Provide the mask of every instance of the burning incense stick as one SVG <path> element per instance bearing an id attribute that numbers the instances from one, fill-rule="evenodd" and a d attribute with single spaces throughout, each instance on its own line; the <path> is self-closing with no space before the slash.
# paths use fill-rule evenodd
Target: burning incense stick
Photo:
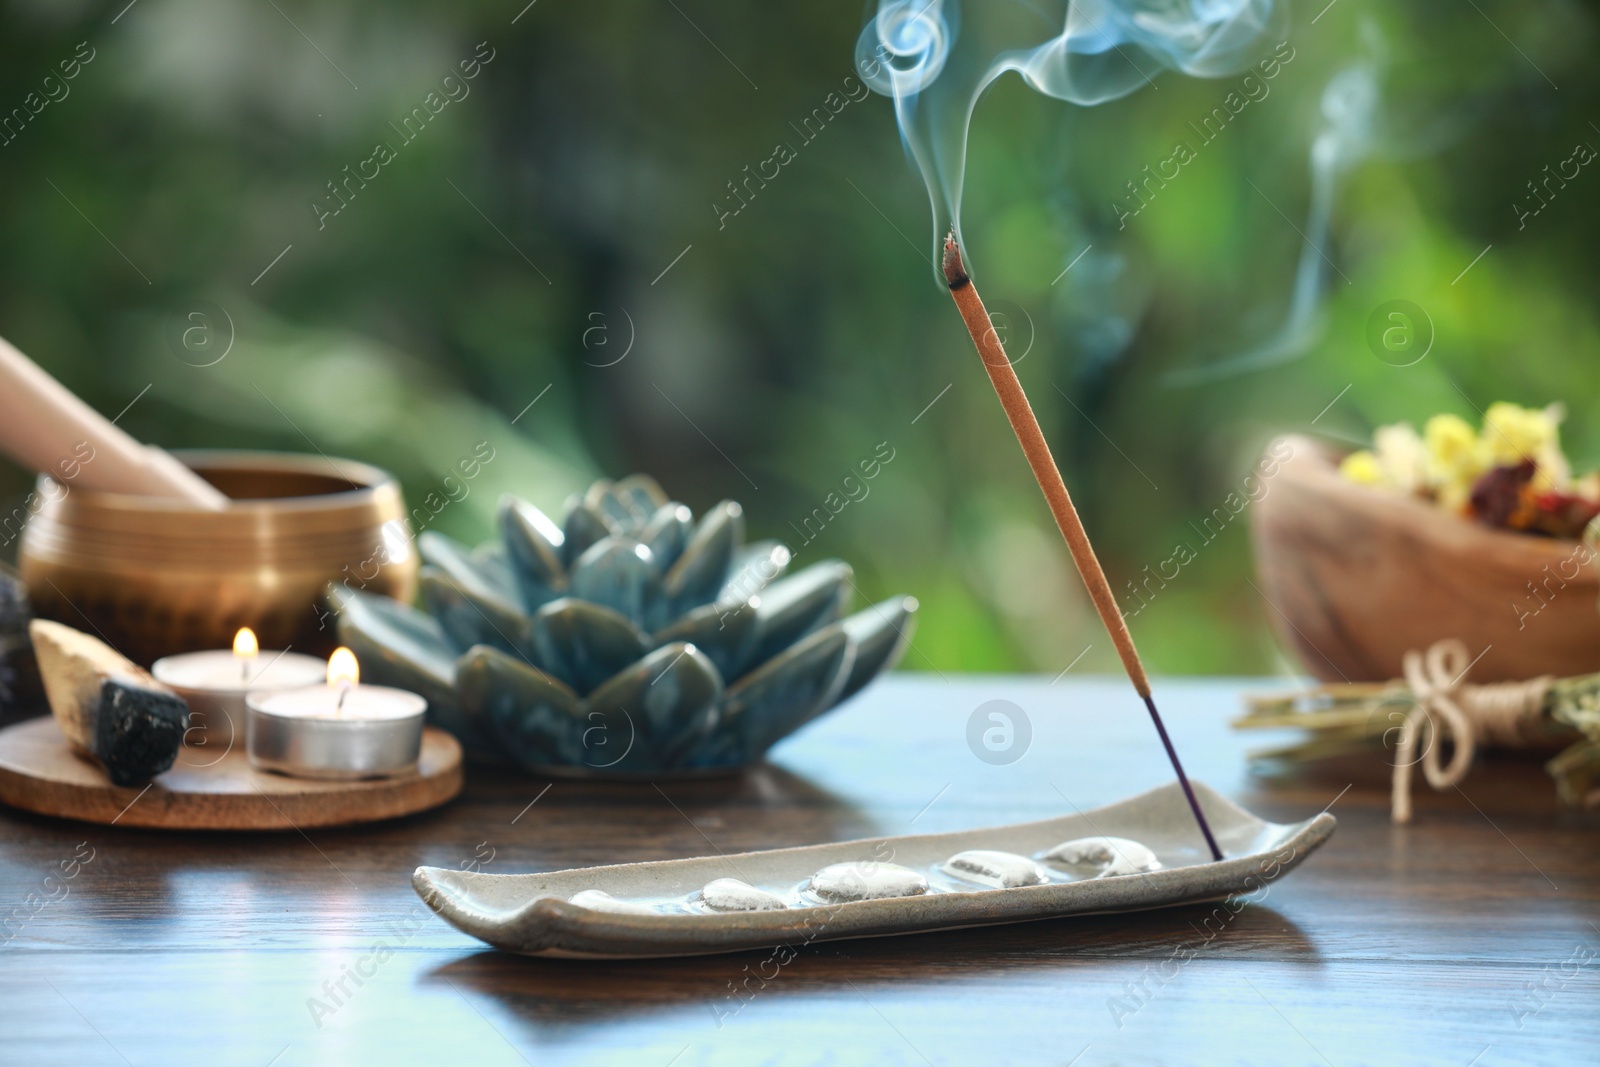
<path id="1" fill-rule="evenodd" d="M 1223 858 L 1153 700 L 1148 678 L 1113 594 L 1037 420 L 989 316 L 968 275 L 952 232 L 946 239 L 942 267 L 952 295 L 1013 430 L 1049 506 L 1100 617 L 1138 694 L 1142 697 L 1214 860 Z"/>

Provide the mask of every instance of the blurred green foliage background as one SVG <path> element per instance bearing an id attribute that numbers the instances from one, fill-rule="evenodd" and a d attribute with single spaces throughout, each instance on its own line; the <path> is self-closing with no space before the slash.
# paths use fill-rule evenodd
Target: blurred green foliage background
<path id="1" fill-rule="evenodd" d="M 470 541 L 486 537 L 498 494 L 512 490 L 552 510 L 593 477 L 646 469 L 697 510 L 725 496 L 745 503 L 751 535 L 785 538 L 803 563 L 829 555 L 852 561 L 865 594 L 915 593 L 924 613 L 908 669 L 1061 671 L 1090 645 L 1077 670 L 1116 666 L 947 295 L 932 280 L 929 207 L 883 97 L 850 103 L 808 142 L 792 129 L 845 83 L 865 10 L 852 3 L 753 5 L 714 0 L 309 3 L 301 0 L 24 1 L 0 8 L 0 109 L 10 113 L 86 42 L 94 57 L 0 148 L 0 332 L 108 415 L 128 408 L 121 425 L 166 447 L 266 447 L 352 456 L 394 469 L 415 504 L 482 440 L 497 457 L 436 527 Z M 1237 486 L 1273 433 L 1308 429 L 1354 442 L 1380 423 L 1513 401 L 1568 401 L 1567 448 L 1581 470 L 1600 462 L 1593 398 L 1600 368 L 1595 302 L 1600 171 L 1586 167 L 1539 215 L 1518 221 L 1533 182 L 1584 142 L 1600 147 L 1595 3 L 1316 0 L 1292 9 L 1293 62 L 1124 229 L 1113 204 L 1234 86 L 1164 74 L 1153 88 L 1088 111 L 1042 97 L 1007 76 L 975 112 L 963 225 L 976 277 L 1005 326 L 1022 375 L 1117 588 L 1160 559 Z M 1347 172 L 1335 200 L 1319 331 L 1299 358 L 1198 384 L 1174 384 L 1172 372 L 1225 360 L 1264 342 L 1283 320 L 1301 252 L 1320 95 L 1336 71 L 1369 62 L 1383 93 L 1371 154 Z M 1156 671 L 1266 672 L 1279 663 L 1250 574 L 1247 523 L 1235 523 L 1133 620 L 1135 636 Z M 1363 338 L 1373 309 L 1398 298 L 1423 306 L 1438 333 L 1427 359 L 1402 369 L 1375 358 Z M 170 336 L 203 301 L 223 310 L 234 344 L 220 364 L 197 368 Z M 812 542 L 796 529 L 884 441 L 895 458 Z M 394 129 L 474 53 L 493 57 L 409 142 Z M 727 186 L 785 142 L 798 154 L 734 216 Z M 396 155 L 332 217 L 330 190 L 386 140 Z M 0 461 L 7 511 L 28 489 L 29 475 Z"/>

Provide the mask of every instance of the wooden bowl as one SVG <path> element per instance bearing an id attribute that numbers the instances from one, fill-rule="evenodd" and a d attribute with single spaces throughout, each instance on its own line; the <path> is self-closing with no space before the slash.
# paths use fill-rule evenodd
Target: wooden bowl
<path id="1" fill-rule="evenodd" d="M 19 552 L 19 570 L 27 583 L 35 614 L 98 635 L 142 665 L 175 653 L 229 648 L 238 628 L 254 628 L 263 650 L 286 649 L 324 655 L 336 645 L 335 618 L 322 604 L 324 589 L 331 581 L 409 601 L 414 594 L 418 564 L 410 542 L 399 485 L 387 472 L 353 461 L 280 453 L 190 452 L 178 457 L 233 499 L 226 511 L 206 511 L 182 501 L 104 493 L 58 485 L 41 475 L 37 498 L 44 503 L 26 526 Z"/>
<path id="2" fill-rule="evenodd" d="M 1418 500 L 1348 482 L 1337 470 L 1339 451 L 1305 436 L 1289 436 L 1273 444 L 1276 455 L 1292 449 L 1252 512 L 1256 572 L 1273 627 L 1310 673 L 1325 681 L 1379 681 L 1401 677 L 1403 653 L 1449 637 L 1460 638 L 1477 659 L 1470 672 L 1472 681 L 1523 680 L 1546 674 L 1565 676 L 1600 671 L 1600 583 L 1591 551 L 1581 543 L 1491 529 Z"/>

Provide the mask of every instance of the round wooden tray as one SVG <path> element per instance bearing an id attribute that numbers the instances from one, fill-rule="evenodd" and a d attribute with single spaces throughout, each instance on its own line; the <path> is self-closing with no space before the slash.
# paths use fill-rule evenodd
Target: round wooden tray
<path id="1" fill-rule="evenodd" d="M 427 810 L 456 797 L 463 785 L 461 748 L 453 736 L 434 728 L 425 728 L 417 772 L 403 777 L 345 782 L 294 778 L 253 770 L 244 751 L 230 748 L 219 757 L 200 748 L 183 746 L 173 767 L 147 786 L 123 788 L 110 784 L 101 766 L 71 748 L 52 718 L 48 716 L 0 729 L 0 802 L 37 813 L 104 824 L 180 830 L 289 830 L 377 821 Z"/>

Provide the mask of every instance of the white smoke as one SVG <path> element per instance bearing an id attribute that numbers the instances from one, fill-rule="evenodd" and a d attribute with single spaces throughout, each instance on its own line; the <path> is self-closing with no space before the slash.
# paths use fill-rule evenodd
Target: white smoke
<path id="1" fill-rule="evenodd" d="M 1286 363 L 1305 353 L 1322 338 L 1324 330 L 1321 299 L 1333 261 L 1328 244 L 1335 195 L 1345 175 L 1373 151 L 1380 97 L 1377 71 L 1379 61 L 1355 64 L 1336 73 L 1325 86 L 1320 103 L 1322 125 L 1308 152 L 1311 186 L 1302 246 L 1286 319 L 1273 336 L 1253 349 L 1209 364 L 1172 373 L 1165 380 L 1172 385 L 1193 385 Z"/>
<path id="2" fill-rule="evenodd" d="M 1285 17 L 1272 0 L 990 0 L 972 10 L 970 24 L 963 24 L 960 0 L 880 0 L 876 15 L 869 20 L 857 42 L 857 66 L 872 89 L 893 98 L 901 134 L 927 185 L 933 217 L 933 261 L 938 262 L 938 241 L 946 223 L 959 233 L 967 138 L 973 111 L 984 90 L 1004 72 L 1015 71 L 1038 92 L 1087 107 L 1132 93 L 1167 68 L 1202 77 L 1222 76 L 1244 66 L 1264 39 L 1280 30 Z"/>

